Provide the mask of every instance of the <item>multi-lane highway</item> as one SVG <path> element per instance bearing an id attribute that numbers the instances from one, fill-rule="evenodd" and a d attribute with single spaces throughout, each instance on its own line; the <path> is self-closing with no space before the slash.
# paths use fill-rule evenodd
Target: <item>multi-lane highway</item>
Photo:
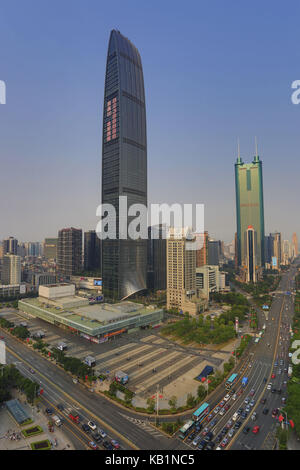
<path id="1" fill-rule="evenodd" d="M 64 404 L 66 411 L 64 415 L 66 426 L 80 442 L 80 446 L 86 446 L 91 437 L 82 431 L 81 426 L 74 423 L 67 417 L 67 411 L 74 408 L 85 423 L 89 420 L 94 421 L 98 427 L 105 431 L 110 439 L 115 439 L 119 441 L 123 449 L 187 449 L 186 445 L 178 440 L 168 438 L 150 425 L 146 417 L 142 418 L 137 414 L 121 408 L 109 400 L 94 393 L 79 384 L 74 384 L 71 377 L 56 365 L 29 348 L 21 342 L 2 331 L 5 338 L 7 349 L 7 363 L 14 363 L 21 372 L 32 379 L 38 381 L 44 392 L 42 396 L 46 405 L 54 408 L 60 403 Z M 29 369 L 34 370 L 34 374 L 29 373 Z"/>
<path id="2" fill-rule="evenodd" d="M 273 410 L 280 410 L 283 405 L 283 400 L 286 396 L 286 387 L 288 379 L 288 373 L 290 328 L 293 311 L 294 300 L 292 295 L 286 293 L 293 289 L 293 280 L 297 271 L 296 263 L 283 275 L 278 289 L 279 293 L 275 295 L 268 314 L 260 313 L 260 326 L 265 325 L 265 332 L 260 341 L 250 348 L 247 359 L 237 368 L 238 380 L 233 386 L 234 392 L 230 389 L 230 398 L 224 401 L 224 397 L 228 391 L 224 388 L 211 397 L 211 412 L 208 418 L 204 418 L 201 423 L 202 427 L 201 432 L 192 431 L 185 441 L 190 447 L 196 449 L 210 430 L 213 434 L 212 440 L 217 448 L 238 450 L 261 449 L 273 448 L 276 442 L 275 435 L 278 419 L 272 416 Z M 244 389 L 241 383 L 244 376 L 248 378 L 248 385 Z M 259 427 L 257 434 L 252 431 L 255 426 Z M 255 411 L 256 419 L 252 419 Z M 229 410 L 225 410 L 229 404 Z M 200 444 L 200 448 L 204 446 Z"/>
<path id="3" fill-rule="evenodd" d="M 282 398 L 286 398 L 286 391 L 289 341 L 290 337 L 289 330 L 293 313 L 293 296 L 285 293 L 292 290 L 292 284 L 298 266 L 294 265 L 283 275 L 278 290 L 283 293 L 276 294 L 266 318 L 261 312 L 260 326 L 265 325 L 265 332 L 259 343 L 251 346 L 246 357 L 237 367 L 238 379 L 234 386 L 235 395 L 231 392 L 231 396 L 225 403 L 231 407 L 224 413 L 225 406 L 217 408 L 227 392 L 223 384 L 210 397 L 212 421 L 203 423 L 203 428 L 198 435 L 199 441 L 206 425 L 212 431 L 215 447 L 219 446 L 225 437 L 229 440 L 223 448 L 233 450 L 272 448 L 275 442 L 274 435 L 277 420 L 272 417 L 272 410 L 282 407 Z M 78 448 L 86 448 L 91 437 L 68 418 L 68 411 L 75 408 L 84 423 L 91 419 L 108 434 L 108 439 L 118 439 L 123 449 L 149 449 L 153 450 L 164 449 L 174 450 L 185 449 L 198 449 L 198 444 L 193 447 L 193 441 L 188 439 L 182 441 L 177 438 L 168 438 L 152 427 L 146 418 L 142 418 L 136 413 L 120 408 L 112 402 L 91 392 L 79 384 L 74 384 L 71 377 L 55 365 L 32 350 L 16 339 L 4 333 L 7 349 L 7 359 L 9 363 L 14 363 L 23 374 L 39 382 L 44 391 L 42 400 L 45 406 L 51 406 L 57 411 L 56 404 L 63 403 L 65 408 L 64 417 L 66 432 Z M 240 414 L 234 422 L 231 417 L 242 408 L 245 412 L 248 405 L 247 417 L 243 420 Z M 241 382 L 243 376 L 248 377 L 248 385 L 243 389 Z M 259 431 L 256 435 L 252 431 L 254 426 L 259 426 Z M 254 410 L 257 414 L 257 419 L 253 422 L 252 417 Z M 253 401 L 251 406 L 244 401 L 248 398 Z M 249 425 L 250 429 L 246 435 L 245 430 Z M 34 375 L 29 372 L 30 368 L 34 370 Z M 265 409 L 269 410 L 267 414 L 262 414 Z"/>

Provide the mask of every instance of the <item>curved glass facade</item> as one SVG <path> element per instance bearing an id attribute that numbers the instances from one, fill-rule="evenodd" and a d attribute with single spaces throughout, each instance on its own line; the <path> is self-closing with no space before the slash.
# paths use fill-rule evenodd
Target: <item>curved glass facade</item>
<path id="1" fill-rule="evenodd" d="M 134 45 L 118 31 L 113 30 L 110 36 L 106 69 L 103 119 L 102 178 L 102 203 L 109 203 L 114 206 L 117 214 L 117 240 L 103 240 L 102 247 L 102 265 L 103 291 L 105 296 L 114 299 L 122 299 L 146 288 L 147 250 L 147 240 L 119 240 L 119 196 L 127 196 L 128 207 L 137 203 L 147 206 L 147 147 L 145 97 L 143 73 L 141 59 L 138 51 Z M 128 216 L 127 228 L 131 220 Z"/>

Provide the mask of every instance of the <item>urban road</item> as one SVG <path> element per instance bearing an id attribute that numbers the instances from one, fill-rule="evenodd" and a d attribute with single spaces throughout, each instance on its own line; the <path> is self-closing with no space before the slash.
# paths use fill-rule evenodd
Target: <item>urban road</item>
<path id="1" fill-rule="evenodd" d="M 287 369 L 289 361 L 290 331 L 291 322 L 294 312 L 294 296 L 286 293 L 292 291 L 294 287 L 294 277 L 298 270 L 298 264 L 294 263 L 287 272 L 283 273 L 278 289 L 273 298 L 272 304 L 269 311 L 265 313 L 259 310 L 259 324 L 261 329 L 265 324 L 265 332 L 260 341 L 249 348 L 246 358 L 239 364 L 235 371 L 239 374 L 237 382 L 234 386 L 237 396 L 235 400 L 231 397 L 227 402 L 230 406 L 229 410 L 221 416 L 217 408 L 227 392 L 223 384 L 208 398 L 211 405 L 211 413 L 217 422 L 212 425 L 206 422 L 205 417 L 202 421 L 202 429 L 199 433 L 199 440 L 203 439 L 205 434 L 203 430 L 206 426 L 214 434 L 213 441 L 228 424 L 227 433 L 221 438 L 228 437 L 228 442 L 224 449 L 229 450 L 256 450 L 261 449 L 270 450 L 274 448 L 276 443 L 276 431 L 278 424 L 278 419 L 272 417 L 272 410 L 282 408 L 282 398 L 286 397 L 287 391 L 286 387 L 288 379 Z M 236 421 L 232 421 L 232 416 L 241 408 L 246 409 L 245 398 L 255 399 L 255 403 L 245 420 L 239 417 Z M 233 436 L 229 438 L 228 433 L 234 426 L 237 421 L 242 421 L 240 429 L 233 431 Z M 242 377 L 248 377 L 248 384 L 244 390 L 241 384 Z M 256 435 L 251 431 L 255 425 L 261 427 Z M 186 438 L 185 443 L 193 449 L 197 448 Z M 257 419 L 252 421 L 251 417 L 254 411 L 257 413 Z M 263 414 L 263 409 L 269 409 L 268 414 Z M 250 390 L 254 388 L 254 395 L 250 396 Z M 247 427 L 250 427 L 249 433 L 244 432 Z M 265 404 L 260 403 L 262 399 L 266 399 Z M 275 378 L 270 378 L 274 372 Z M 280 395 L 276 390 L 281 390 Z M 272 384 L 269 390 L 268 384 Z M 284 362 L 282 367 L 280 361 Z"/>
<path id="2" fill-rule="evenodd" d="M 67 434 L 78 449 L 86 448 L 91 438 L 81 429 L 81 425 L 74 424 L 68 417 L 68 410 L 75 410 L 86 424 L 88 420 L 93 420 L 99 427 L 107 432 L 109 438 L 119 440 L 122 449 L 179 450 L 189 450 L 185 443 L 175 438 L 169 438 L 152 427 L 146 418 L 119 407 L 106 398 L 91 392 L 85 387 L 78 383 L 74 384 L 72 378 L 68 374 L 51 362 L 38 354 L 19 341 L 4 332 L 7 354 L 7 363 L 14 363 L 22 374 L 38 382 L 43 390 L 42 399 L 45 406 L 52 407 L 57 412 L 57 404 L 63 404 L 65 408 L 65 413 L 58 412 L 64 419 L 64 426 Z M 35 370 L 33 375 L 28 369 Z"/>
<path id="3" fill-rule="evenodd" d="M 259 432 L 255 435 L 251 431 L 247 434 L 243 433 L 242 428 L 239 431 L 232 442 L 230 448 L 235 450 L 250 449 L 263 449 L 268 450 L 274 448 L 275 440 L 276 428 L 278 424 L 278 419 L 272 417 L 272 409 L 282 409 L 282 397 L 287 397 L 287 386 L 288 376 L 287 371 L 289 360 L 290 334 L 290 328 L 294 312 L 294 300 L 293 295 L 286 293 L 292 291 L 294 287 L 294 279 L 297 272 L 297 266 L 293 265 L 288 272 L 284 273 L 278 288 L 282 293 L 276 294 L 266 320 L 266 332 L 258 344 L 255 356 L 255 363 L 249 381 L 248 390 L 255 386 L 255 394 L 256 404 L 252 410 L 257 412 L 258 416 L 257 421 L 252 421 L 249 416 L 244 426 L 252 424 L 260 426 Z M 267 415 L 263 414 L 263 409 L 270 409 Z M 266 403 L 262 405 L 261 401 L 265 397 Z M 267 378 L 267 382 L 262 381 L 265 376 Z M 281 394 L 277 393 L 277 389 L 281 390 Z M 274 372 L 275 378 L 270 378 Z M 267 385 L 272 384 L 270 390 Z M 283 366 L 279 365 L 282 360 Z M 273 388 L 276 392 L 272 392 Z M 246 392 L 243 397 L 245 399 Z M 241 402 L 238 406 L 242 406 Z"/>
<path id="4" fill-rule="evenodd" d="M 235 387 L 237 393 L 241 388 L 241 378 L 246 375 L 249 381 L 245 390 L 235 401 L 231 398 L 229 402 L 232 407 L 222 416 L 214 415 L 218 420 L 212 430 L 215 438 L 237 410 L 241 407 L 245 408 L 244 401 L 253 387 L 255 391 L 254 396 L 255 404 L 248 416 L 229 442 L 226 450 L 274 449 L 277 420 L 272 417 L 272 410 L 282 407 L 282 397 L 286 395 L 287 373 L 283 371 L 288 365 L 289 339 L 289 328 L 293 314 L 294 297 L 285 293 L 292 290 L 297 267 L 295 263 L 289 270 L 283 274 L 278 289 L 279 293 L 275 294 L 269 312 L 265 314 L 261 312 L 259 320 L 260 326 L 266 325 L 265 333 L 259 343 L 251 346 L 246 357 L 237 367 L 235 371 L 239 373 L 239 380 Z M 66 410 L 75 409 L 85 422 L 91 419 L 107 432 L 109 437 L 119 440 L 122 449 L 179 450 L 196 449 L 187 440 L 181 441 L 177 437 L 169 438 L 153 428 L 145 417 L 119 407 L 105 398 L 91 392 L 80 384 L 74 384 L 71 377 L 58 367 L 11 336 L 4 333 L 7 350 L 7 363 L 13 363 L 25 375 L 37 381 L 44 390 L 42 397 L 43 403 L 56 409 L 58 403 L 64 404 Z M 77 449 L 87 448 L 90 438 L 81 428 L 69 419 L 66 412 L 64 418 L 64 429 Z M 226 393 L 224 385 L 221 385 L 209 398 L 213 412 Z M 266 388 L 271 381 L 273 388 L 283 390 L 280 395 Z M 274 367 L 274 363 L 283 359 L 282 373 L 278 371 L 279 367 Z M 250 431 L 254 425 L 260 426 L 259 434 L 254 434 Z M 256 421 L 251 420 L 252 411 L 257 411 L 258 417 Z M 252 427 L 247 435 L 243 431 L 247 425 Z M 186 413 L 181 419 L 189 419 L 192 413 Z M 269 412 L 266 416 L 262 412 L 264 408 L 268 408 Z M 266 404 L 261 404 L 261 398 L 266 398 Z M 174 418 L 160 418 L 160 420 L 174 420 Z M 29 373 L 29 367 L 34 370 L 35 374 Z M 271 379 L 272 372 L 276 374 L 275 378 Z"/>

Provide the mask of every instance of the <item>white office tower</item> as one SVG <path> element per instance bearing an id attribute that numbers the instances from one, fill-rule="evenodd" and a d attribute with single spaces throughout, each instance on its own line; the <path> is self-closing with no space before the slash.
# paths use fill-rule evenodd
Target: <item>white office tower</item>
<path id="1" fill-rule="evenodd" d="M 5 255 L 3 258 L 2 282 L 2 284 L 9 285 L 15 285 L 20 284 L 21 280 L 21 260 L 20 256 L 14 255 Z"/>

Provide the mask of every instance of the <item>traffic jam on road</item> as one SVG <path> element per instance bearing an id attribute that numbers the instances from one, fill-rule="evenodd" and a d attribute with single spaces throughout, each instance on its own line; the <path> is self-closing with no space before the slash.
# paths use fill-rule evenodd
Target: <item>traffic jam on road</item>
<path id="1" fill-rule="evenodd" d="M 56 407 L 61 413 L 59 416 L 55 415 L 55 410 L 51 407 L 46 407 L 45 412 L 52 422 L 53 421 L 58 427 L 68 420 L 78 425 L 78 431 L 83 434 L 87 437 L 87 444 L 90 449 L 95 450 L 100 450 L 100 445 L 106 450 L 120 450 L 121 448 L 120 443 L 116 440 L 108 437 L 108 434 L 95 423 L 94 421 L 90 420 L 84 421 L 84 417 L 78 414 L 77 410 L 67 410 L 63 404 L 59 403 Z"/>
<path id="2" fill-rule="evenodd" d="M 49 385 L 39 373 L 39 371 L 30 367 L 26 367 L 21 361 L 13 362 L 23 375 L 35 381 L 39 384 L 40 403 L 44 405 L 44 411 L 52 425 L 51 427 L 53 431 L 56 426 L 64 426 L 66 432 L 70 432 L 75 435 L 84 447 L 94 450 L 98 450 L 102 449 L 109 450 L 120 450 L 125 448 L 120 442 L 116 440 L 114 436 L 109 436 L 109 433 L 101 428 L 98 423 L 89 417 L 85 411 L 70 401 L 66 401 L 62 400 L 62 395 L 54 388 Z M 10 359 L 10 353 L 7 353 L 7 358 Z"/>
<path id="3" fill-rule="evenodd" d="M 255 440 L 264 427 L 266 421 L 270 415 L 277 426 L 282 422 L 284 413 L 282 409 L 286 402 L 286 396 L 287 384 L 292 372 L 292 367 L 289 363 L 290 354 L 289 349 L 292 332 L 291 327 L 291 321 L 293 313 L 293 300 L 290 292 L 286 292 L 281 309 L 280 322 L 273 361 L 269 365 L 249 358 L 245 365 L 241 368 L 242 374 L 235 373 L 230 376 L 225 385 L 227 392 L 220 401 L 212 407 L 206 402 L 192 415 L 192 420 L 180 429 L 178 436 L 191 448 L 201 450 L 225 450 L 234 439 L 237 433 L 241 435 L 252 435 L 253 443 L 251 448 L 255 450 Z M 255 367 L 257 371 L 257 377 L 255 382 L 253 376 Z M 270 322 L 274 322 L 274 317 L 270 317 Z M 268 433 L 268 428 L 263 430 Z"/>

